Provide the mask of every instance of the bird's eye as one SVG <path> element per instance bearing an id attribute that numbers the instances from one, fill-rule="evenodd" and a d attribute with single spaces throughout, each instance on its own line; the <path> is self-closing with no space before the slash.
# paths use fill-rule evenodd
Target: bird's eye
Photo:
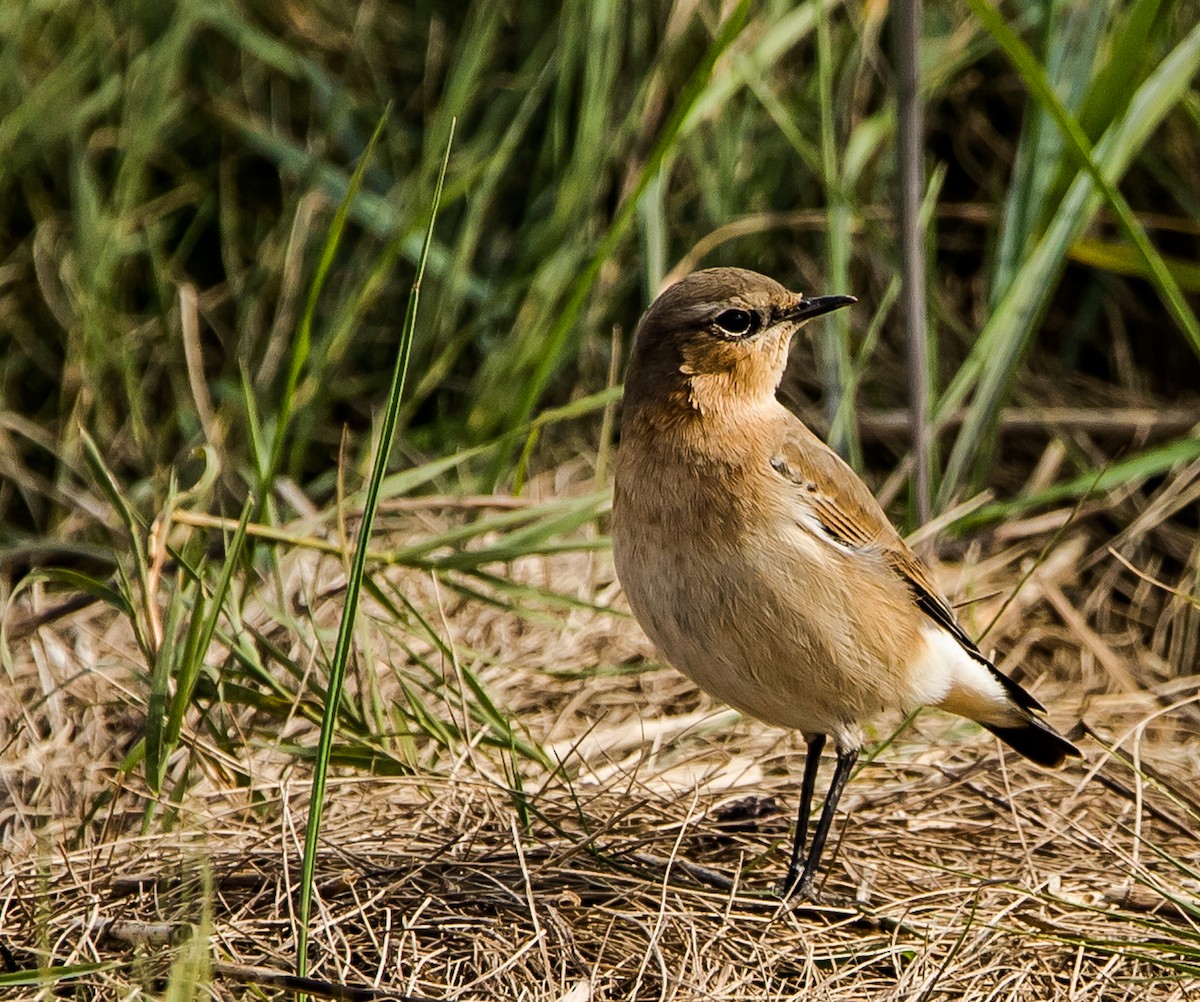
<path id="1" fill-rule="evenodd" d="M 741 309 L 731 309 L 723 312 L 716 317 L 716 324 L 725 334 L 736 336 L 742 336 L 750 333 L 755 326 L 757 318 L 749 311 Z"/>

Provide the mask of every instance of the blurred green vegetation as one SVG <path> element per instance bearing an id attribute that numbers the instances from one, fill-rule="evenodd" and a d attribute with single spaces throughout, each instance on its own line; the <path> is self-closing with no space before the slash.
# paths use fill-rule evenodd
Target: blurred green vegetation
<path id="1" fill-rule="evenodd" d="M 616 325 L 625 341 L 662 279 L 679 265 L 739 264 L 767 272 L 798 289 L 857 293 L 863 304 L 818 333 L 817 357 L 799 363 L 792 391 L 824 403 L 847 453 L 862 461 L 854 418 L 859 408 L 904 405 L 903 336 L 894 307 L 897 280 L 893 93 L 885 3 L 628 4 L 607 2 L 455 4 L 386 0 L 373 4 L 39 0 L 3 5 L 0 31 L 0 547 L 23 564 L 48 540 L 85 542 L 101 512 L 82 456 L 81 431 L 89 432 L 135 500 L 162 502 L 171 468 L 187 483 L 199 470 L 191 450 L 207 444 L 219 467 L 211 505 L 232 514 L 270 472 L 270 442 L 283 442 L 278 469 L 320 503 L 332 495 L 342 427 L 352 428 L 351 463 L 364 472 L 450 120 L 459 119 L 443 211 L 425 282 L 401 427 L 403 456 L 431 456 L 502 439 L 488 462 L 454 474 L 511 483 L 530 418 L 606 386 Z M 936 0 L 927 4 L 922 57 L 928 115 L 930 310 L 937 335 L 934 414 L 963 420 L 939 492 L 942 504 L 991 473 L 998 408 L 1062 373 L 1061 403 L 1162 402 L 1200 386 L 1195 300 L 1200 243 L 1199 31 L 1194 2 L 1054 0 L 1000 6 Z M 346 232 L 319 290 L 315 278 L 331 225 L 375 125 L 385 113 L 383 132 L 350 205 Z M 298 328 L 310 316 L 308 353 L 290 381 Z M 594 449 L 595 422 L 559 447 Z M 1072 373 L 1087 377 L 1089 400 L 1066 396 Z"/>

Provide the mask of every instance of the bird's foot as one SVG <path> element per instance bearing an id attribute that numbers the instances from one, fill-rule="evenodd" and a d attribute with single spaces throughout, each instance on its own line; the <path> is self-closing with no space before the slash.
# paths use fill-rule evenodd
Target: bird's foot
<path id="1" fill-rule="evenodd" d="M 788 903 L 793 904 L 806 902 L 813 903 L 820 903 L 820 896 L 810 876 L 789 872 L 785 878 L 776 885 L 775 891 L 776 895 Z"/>
<path id="2" fill-rule="evenodd" d="M 780 899 L 784 909 L 790 911 L 809 909 L 823 911 L 830 909 L 852 911 L 861 911 L 865 903 L 849 896 L 818 890 L 811 876 L 807 880 L 803 874 L 789 875 L 783 881 L 776 885 L 775 892 Z"/>

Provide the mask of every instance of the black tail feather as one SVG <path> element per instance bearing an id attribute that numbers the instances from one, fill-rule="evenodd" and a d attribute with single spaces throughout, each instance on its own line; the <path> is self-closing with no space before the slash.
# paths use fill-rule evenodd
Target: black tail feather
<path id="1" fill-rule="evenodd" d="M 1016 726 L 1001 726 L 983 722 L 986 728 L 1019 753 L 1037 764 L 1048 767 L 1057 767 L 1068 757 L 1081 757 L 1081 752 L 1069 741 L 1060 735 L 1041 719 L 1031 714 L 1023 724 Z"/>

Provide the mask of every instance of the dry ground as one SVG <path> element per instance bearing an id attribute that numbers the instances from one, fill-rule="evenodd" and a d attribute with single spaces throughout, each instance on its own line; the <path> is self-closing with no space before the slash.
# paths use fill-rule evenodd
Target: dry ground
<path id="1" fill-rule="evenodd" d="M 1108 552 L 1113 527 L 1097 513 L 1131 508 L 1115 547 L 1130 561 L 1178 584 L 1194 573 L 1194 538 L 1170 520 L 1196 471 L 1182 471 L 1150 497 L 1132 492 L 1080 510 L 1063 532 L 1069 508 L 984 533 L 942 567 L 942 581 L 975 633 L 1001 612 L 988 638 L 1068 731 L 1075 725 L 1086 760 L 1054 773 L 1028 765 L 976 727 L 929 711 L 904 728 L 851 780 L 828 863 L 826 893 L 853 905 L 785 911 L 769 893 L 784 867 L 804 749 L 799 739 L 732 714 L 659 665 L 629 618 L 584 610 L 532 618 L 448 596 L 414 571 L 386 572 L 421 605 L 504 710 L 561 765 L 556 770 L 489 746 L 479 724 L 452 753 L 415 743 L 416 773 L 387 779 L 343 772 L 330 784 L 310 974 L 324 984 L 436 999 L 1200 999 L 1200 800 L 1200 745 L 1195 606 L 1137 575 Z M 164 804 L 147 825 L 142 774 L 118 769 L 144 723 L 144 686 L 126 623 L 95 605 L 11 639 L 0 694 L 0 970 L 95 964 L 58 988 L 66 997 L 126 999 L 161 995 L 196 983 L 219 999 L 281 997 L 289 991 L 265 973 L 294 967 L 294 907 L 308 796 L 308 768 L 293 755 L 295 743 L 313 744 L 313 727 L 298 716 L 277 723 L 243 710 L 244 747 L 233 761 L 193 721 L 171 774 L 192 763 L 176 809 Z M 339 561 L 292 552 L 283 556 L 293 603 L 308 609 L 312 635 L 291 637 L 292 655 L 310 661 L 338 612 Z M 521 561 L 510 573 L 603 604 L 620 604 L 607 556 L 562 555 Z M 374 608 L 363 649 L 382 699 L 400 699 L 391 665 L 406 663 L 397 630 Z M 461 723 L 468 694 L 447 658 L 443 711 Z M 9 986 L 4 998 L 46 997 L 42 988 Z M 10 628 L 31 610 L 29 592 L 8 614 Z M 269 627 L 267 599 L 246 613 Z M 880 742 L 902 721 L 879 721 Z"/>

